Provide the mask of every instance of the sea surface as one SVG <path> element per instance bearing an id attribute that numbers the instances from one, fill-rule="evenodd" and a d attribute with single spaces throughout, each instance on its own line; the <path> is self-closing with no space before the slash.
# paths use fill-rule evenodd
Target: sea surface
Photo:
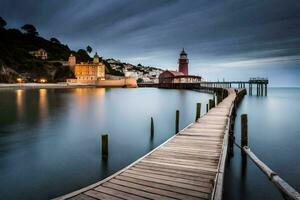
<path id="1" fill-rule="evenodd" d="M 245 96 L 237 112 L 235 127 L 235 134 L 236 142 L 240 145 L 240 115 L 244 113 L 248 115 L 248 127 L 249 147 L 256 155 L 260 159 L 292 186 L 299 192 L 300 190 L 300 88 L 270 88 L 267 97 Z M 247 159 L 246 164 L 243 166 L 239 148 L 235 148 L 234 156 L 227 166 L 225 179 L 224 200 L 238 199 L 249 200 L 271 200 L 282 199 L 281 195 L 275 187 L 250 159 Z"/>
<path id="2" fill-rule="evenodd" d="M 202 113 L 206 112 L 204 105 L 212 95 L 184 90 L 171 90 L 150 88 L 128 89 L 80 88 L 75 89 L 36 89 L 14 90 L 0 89 L 0 200 L 41 200 L 53 198 L 73 191 L 96 182 L 108 176 L 121 169 L 145 154 L 172 136 L 175 131 L 175 117 L 176 109 L 180 110 L 180 129 L 195 121 L 195 110 L 197 101 L 202 103 Z M 109 157 L 107 161 L 101 159 L 101 134 L 109 134 Z M 150 127 L 150 120 L 153 116 L 155 129 L 154 136 L 151 140 Z"/>
<path id="3" fill-rule="evenodd" d="M 212 95 L 183 90 L 171 90 L 150 88 L 128 89 L 80 88 L 76 89 L 50 89 L 0 90 L 0 199 L 6 200 L 17 199 L 50 199 L 78 189 L 98 181 L 121 169 L 145 154 L 172 136 L 175 130 L 175 110 L 180 109 L 180 128 L 183 128 L 195 120 L 195 109 L 197 101 L 202 103 L 202 113 L 206 113 L 204 106 Z M 300 108 L 299 104 L 300 96 L 300 88 L 270 88 L 267 97 L 245 96 L 237 112 L 235 127 L 236 142 L 240 144 L 240 115 L 244 113 L 248 114 L 249 145 L 252 151 L 265 163 L 296 189 L 300 192 Z M 282 199 L 280 194 L 273 185 L 251 160 L 247 160 L 246 164 L 242 164 L 240 150 L 235 147 L 234 157 L 228 162 L 224 185 L 224 200 L 230 200 L 247 199 L 245 200 Z M 106 132 L 109 136 L 109 161 L 103 161 L 101 157 L 101 136 Z M 150 117 L 154 117 L 155 133 L 152 139 L 150 135 Z"/>

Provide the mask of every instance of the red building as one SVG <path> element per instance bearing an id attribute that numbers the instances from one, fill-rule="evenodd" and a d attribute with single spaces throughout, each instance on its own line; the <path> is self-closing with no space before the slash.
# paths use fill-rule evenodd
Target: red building
<path id="1" fill-rule="evenodd" d="M 177 83 L 192 83 L 199 82 L 201 81 L 201 77 L 199 76 L 188 75 L 188 60 L 186 52 L 185 53 L 184 48 L 180 54 L 179 61 L 179 71 L 173 71 L 167 70 L 161 73 L 159 77 L 159 82 L 160 86 L 167 86 L 168 84 Z"/>
<path id="2" fill-rule="evenodd" d="M 180 54 L 179 61 L 178 59 L 179 67 L 179 72 L 181 72 L 185 75 L 188 75 L 188 66 L 189 60 L 188 60 L 186 52 L 184 51 L 184 47 L 182 51 Z"/>

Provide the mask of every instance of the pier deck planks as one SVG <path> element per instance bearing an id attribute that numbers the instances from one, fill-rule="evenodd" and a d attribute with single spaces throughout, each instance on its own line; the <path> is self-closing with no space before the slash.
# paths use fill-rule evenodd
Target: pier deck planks
<path id="1" fill-rule="evenodd" d="M 222 102 L 212 109 L 198 120 L 157 148 L 145 156 L 129 166 L 109 177 L 97 183 L 82 189 L 56 199 L 84 200 L 107 199 L 185 199 L 189 200 L 200 199 L 211 199 L 212 193 L 214 188 L 220 160 L 222 156 L 222 152 L 224 137 L 228 120 L 229 120 L 230 109 L 236 97 L 235 92 L 229 88 L 229 95 Z"/>

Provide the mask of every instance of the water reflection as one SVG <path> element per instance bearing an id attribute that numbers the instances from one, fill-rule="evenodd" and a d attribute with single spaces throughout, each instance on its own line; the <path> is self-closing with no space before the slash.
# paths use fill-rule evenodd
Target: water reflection
<path id="1" fill-rule="evenodd" d="M 240 141 L 240 114 L 247 113 L 249 117 L 248 125 L 249 145 L 256 155 L 273 170 L 279 174 L 291 185 L 297 190 L 300 190 L 300 184 L 299 180 L 300 174 L 299 166 L 300 160 L 298 153 L 300 150 L 299 139 L 298 141 L 300 128 L 299 119 L 300 107 L 298 106 L 300 97 L 300 88 L 271 88 L 267 97 L 245 96 L 238 109 L 235 129 L 236 141 Z M 231 159 L 230 163 L 227 167 L 224 186 L 224 200 L 228 199 L 232 200 L 239 199 L 249 200 L 264 199 L 282 199 L 281 195 L 275 187 L 254 163 L 250 159 L 244 160 L 240 153 L 240 149 L 235 147 L 234 150 L 236 156 Z"/>
<path id="2" fill-rule="evenodd" d="M 47 89 L 39 89 L 39 116 L 41 120 L 45 120 L 48 116 L 48 106 L 47 93 Z"/>
<path id="3" fill-rule="evenodd" d="M 184 127 L 193 121 L 195 116 L 195 104 L 200 101 L 204 106 L 210 97 L 210 95 L 189 91 L 181 92 L 177 90 L 144 89 L 125 89 L 115 88 L 111 89 L 99 88 L 78 88 L 76 89 L 38 89 L 0 91 L 0 136 L 5 132 L 5 137 L 0 137 L 0 194 L 0 199 L 50 199 L 70 192 L 93 183 L 108 176 L 139 158 L 166 140 L 174 134 L 175 110 L 179 109 L 182 113 L 180 120 L 180 127 Z M 106 161 L 101 158 L 101 134 L 107 133 L 109 137 L 109 157 Z M 154 120 L 155 130 L 152 139 L 150 129 L 151 116 Z M 19 122 L 20 115 L 22 116 L 22 123 Z M 16 189 L 18 183 L 21 187 Z"/>
<path id="4" fill-rule="evenodd" d="M 77 98 L 76 97 L 77 103 L 76 101 L 77 105 L 76 107 L 78 110 L 78 112 L 80 112 L 84 110 L 87 105 L 87 100 L 88 96 L 84 94 L 86 94 L 88 90 L 88 88 L 76 88 L 75 91 Z"/>
<path id="5" fill-rule="evenodd" d="M 16 113 L 18 120 L 22 120 L 24 116 L 24 90 L 20 89 L 16 90 L 16 106 L 17 108 Z"/>
<path id="6" fill-rule="evenodd" d="M 96 91 L 97 96 L 101 97 L 101 99 L 103 99 L 105 95 L 106 88 L 97 88 Z"/>
<path id="7" fill-rule="evenodd" d="M 242 154 L 238 156 L 241 156 L 241 174 L 240 179 L 241 177 L 240 182 L 240 190 L 242 194 L 243 194 L 247 187 L 247 163 L 248 165 L 247 161 L 248 161 L 247 155 L 242 155 L 246 153 L 242 152 L 240 153 Z"/>

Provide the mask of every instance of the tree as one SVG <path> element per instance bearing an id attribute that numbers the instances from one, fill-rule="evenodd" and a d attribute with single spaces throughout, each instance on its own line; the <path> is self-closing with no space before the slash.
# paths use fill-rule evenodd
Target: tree
<path id="1" fill-rule="evenodd" d="M 79 49 L 76 54 L 76 58 L 78 62 L 86 62 L 90 60 L 90 56 L 87 54 L 86 50 L 82 49 Z"/>
<path id="2" fill-rule="evenodd" d="M 7 24 L 5 20 L 1 17 L 0 18 L 0 29 L 3 29 Z"/>
<path id="3" fill-rule="evenodd" d="M 89 44 L 86 48 L 86 51 L 89 53 L 93 52 L 92 51 L 92 47 L 89 46 Z"/>
<path id="4" fill-rule="evenodd" d="M 33 25 L 29 24 L 26 24 L 20 28 L 26 32 L 26 33 L 30 35 L 37 36 L 38 34 L 37 30 L 36 29 Z"/>
<path id="5" fill-rule="evenodd" d="M 142 78 L 138 78 L 137 81 L 137 83 L 142 83 L 143 81 L 143 79 Z"/>
<path id="6" fill-rule="evenodd" d="M 54 43 L 61 44 L 61 42 L 57 39 L 53 37 L 49 39 L 51 40 L 50 41 Z"/>

